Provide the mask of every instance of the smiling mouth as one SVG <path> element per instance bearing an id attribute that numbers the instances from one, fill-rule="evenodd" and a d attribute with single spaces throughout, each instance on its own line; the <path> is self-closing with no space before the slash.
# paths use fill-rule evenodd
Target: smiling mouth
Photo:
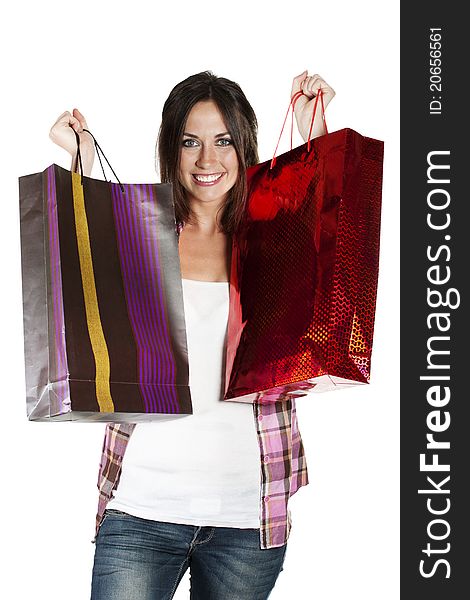
<path id="1" fill-rule="evenodd" d="M 196 183 L 203 185 L 212 185 L 218 182 L 222 178 L 225 173 L 217 173 L 204 175 L 202 174 L 194 174 L 193 172 L 192 176 Z"/>

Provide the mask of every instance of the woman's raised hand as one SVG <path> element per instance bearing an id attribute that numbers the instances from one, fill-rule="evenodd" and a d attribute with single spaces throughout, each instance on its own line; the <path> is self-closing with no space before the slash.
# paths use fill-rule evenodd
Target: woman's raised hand
<path id="1" fill-rule="evenodd" d="M 74 108 L 72 113 L 66 111 L 59 116 L 57 120 L 51 128 L 49 134 L 51 140 L 71 154 L 72 158 L 72 165 L 71 170 L 75 170 L 75 164 L 77 157 L 77 143 L 74 131 L 79 135 L 80 143 L 80 151 L 82 158 L 83 169 L 86 176 L 90 175 L 93 163 L 95 151 L 93 139 L 91 135 L 83 130 L 88 128 L 85 118 L 78 109 Z"/>
<path id="2" fill-rule="evenodd" d="M 299 97 L 295 103 L 294 110 L 299 131 L 304 141 L 307 141 L 317 94 L 321 87 L 323 98 L 323 104 L 325 109 L 335 95 L 335 91 L 320 75 L 316 74 L 309 76 L 307 71 L 305 71 L 293 79 L 291 94 L 291 99 L 297 92 L 302 91 L 303 95 Z M 321 100 L 319 97 L 315 117 L 310 139 L 317 137 L 326 133 L 323 122 Z"/>

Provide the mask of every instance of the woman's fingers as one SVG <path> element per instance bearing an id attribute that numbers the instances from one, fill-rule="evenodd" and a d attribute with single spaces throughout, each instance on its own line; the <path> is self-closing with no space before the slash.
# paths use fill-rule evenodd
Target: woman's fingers
<path id="1" fill-rule="evenodd" d="M 88 129 L 87 123 L 85 118 L 80 111 L 76 108 L 74 108 L 73 111 L 73 116 L 75 117 L 79 124 L 81 128 L 81 130 L 86 129 Z"/>
<path id="2" fill-rule="evenodd" d="M 60 115 L 57 119 L 53 126 L 53 127 L 59 124 L 69 123 L 68 122 L 69 118 L 72 116 L 70 112 L 68 111 L 66 111 Z"/>
<path id="3" fill-rule="evenodd" d="M 69 111 L 66 111 L 60 115 L 52 127 L 50 131 L 55 131 L 59 128 L 64 128 L 68 126 L 72 126 L 77 131 L 81 126 L 81 125 L 78 119 L 72 115 Z"/>
<path id="4" fill-rule="evenodd" d="M 335 96 L 335 92 L 319 74 L 315 74 L 310 76 L 306 75 L 299 85 L 299 89 L 310 99 L 316 96 L 319 90 L 321 89 L 324 95 L 331 97 Z"/>
<path id="5" fill-rule="evenodd" d="M 318 75 L 314 75 L 307 78 L 304 83 L 304 92 L 307 96 L 312 97 L 316 95 L 321 86 L 321 79 Z"/>
<path id="6" fill-rule="evenodd" d="M 71 117 L 68 124 L 78 133 L 81 133 L 82 131 L 82 127 L 80 121 L 74 117 Z"/>
<path id="7" fill-rule="evenodd" d="M 324 96 L 326 96 L 326 100 L 330 100 L 335 94 L 335 92 L 319 74 L 316 74 L 309 76 L 307 69 L 298 76 L 294 77 L 291 92 L 291 99 L 297 92 L 302 91 L 305 96 L 310 99 L 315 97 L 320 89 L 322 90 Z M 302 101 L 299 106 L 303 105 Z"/>
<path id="8" fill-rule="evenodd" d="M 301 90 L 303 82 L 307 75 L 308 71 L 306 70 L 299 75 L 295 77 L 294 76 L 291 92 L 291 97 L 296 93 Z"/>
<path id="9" fill-rule="evenodd" d="M 80 140 L 84 153 L 88 152 L 91 156 L 94 152 L 91 135 L 83 135 L 83 130 L 88 128 L 86 120 L 82 113 L 78 109 L 74 108 L 72 113 L 68 111 L 64 111 L 58 118 L 50 130 L 49 136 L 52 141 L 69 152 L 72 156 L 76 153 L 77 145 L 76 134 L 80 136 Z"/>

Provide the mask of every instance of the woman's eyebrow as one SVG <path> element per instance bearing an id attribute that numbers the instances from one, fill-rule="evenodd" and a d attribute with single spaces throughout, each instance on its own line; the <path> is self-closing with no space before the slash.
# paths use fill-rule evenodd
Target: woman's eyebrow
<path id="1" fill-rule="evenodd" d="M 193 134 L 188 132 L 184 132 L 183 135 L 186 136 L 198 139 L 201 139 L 195 134 Z M 227 132 L 220 133 L 215 135 L 214 137 L 216 138 L 221 137 L 226 135 L 230 135 L 230 133 L 226 131 Z"/>

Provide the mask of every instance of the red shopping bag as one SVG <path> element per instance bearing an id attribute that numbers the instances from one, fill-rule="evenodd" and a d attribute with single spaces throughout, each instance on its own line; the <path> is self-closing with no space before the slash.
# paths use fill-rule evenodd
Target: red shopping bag
<path id="1" fill-rule="evenodd" d="M 352 129 L 346 128 L 317 138 L 274 159 L 250 168 L 247 173 L 249 192 L 244 222 L 233 242 L 230 291 L 225 400 L 271 402 L 286 394 L 305 395 L 305 390 L 322 391 L 369 382 L 377 287 L 383 159 L 383 142 L 361 135 Z"/>

